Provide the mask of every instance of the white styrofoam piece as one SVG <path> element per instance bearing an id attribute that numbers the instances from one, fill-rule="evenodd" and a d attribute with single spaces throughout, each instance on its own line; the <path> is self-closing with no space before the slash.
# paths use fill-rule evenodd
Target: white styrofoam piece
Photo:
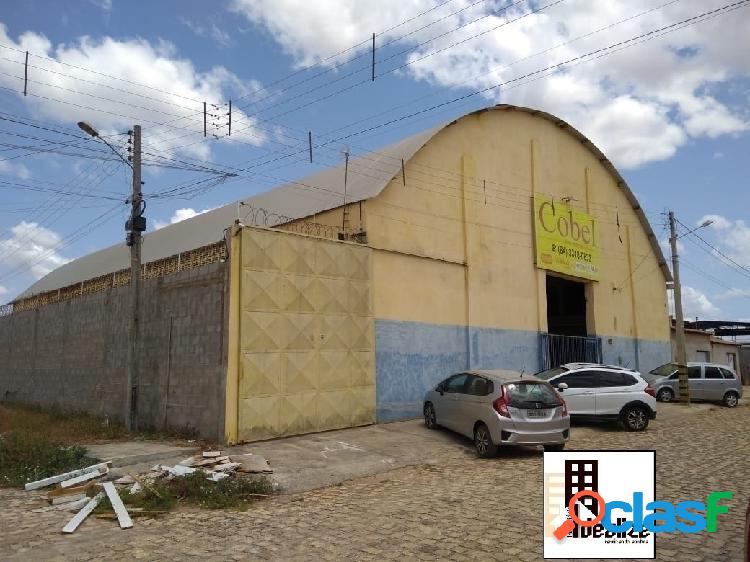
<path id="1" fill-rule="evenodd" d="M 89 514 L 93 511 L 104 496 L 104 492 L 99 492 L 95 497 L 88 501 L 80 511 L 63 527 L 62 532 L 67 534 L 73 533 Z"/>
<path id="2" fill-rule="evenodd" d="M 105 462 L 94 465 L 43 479 L 25 484 L 25 490 L 28 491 L 44 487 L 64 481 L 86 473 L 95 470 L 106 468 L 109 462 Z"/>
<path id="3" fill-rule="evenodd" d="M 129 515 L 113 483 L 111 482 L 107 482 L 103 484 L 104 490 L 108 497 L 117 517 L 119 524 L 122 529 L 132 528 L 133 526 L 132 520 Z"/>

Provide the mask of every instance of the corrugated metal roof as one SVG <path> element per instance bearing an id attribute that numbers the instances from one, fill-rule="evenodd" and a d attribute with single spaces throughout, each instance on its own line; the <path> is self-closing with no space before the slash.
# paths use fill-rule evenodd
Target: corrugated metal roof
<path id="1" fill-rule="evenodd" d="M 350 172 L 347 183 L 347 202 L 355 202 L 376 197 L 401 170 L 401 158 L 406 162 L 438 132 L 468 116 L 491 110 L 516 110 L 539 116 L 552 122 L 575 136 L 596 155 L 602 164 L 610 171 L 638 216 L 648 236 L 665 278 L 671 281 L 671 274 L 658 242 L 638 202 L 627 184 L 614 166 L 588 138 L 564 121 L 548 113 L 532 109 L 504 104 L 475 111 L 449 123 L 438 126 L 379 149 L 362 158 L 354 158 L 349 162 Z M 343 165 L 323 170 L 256 195 L 242 199 L 243 203 L 294 219 L 302 218 L 341 206 L 343 202 Z M 236 220 L 238 212 L 238 200 L 227 205 L 144 235 L 142 257 L 144 263 L 180 253 L 221 240 L 225 229 Z M 56 269 L 32 285 L 17 298 L 52 290 L 129 267 L 129 248 L 123 243 L 81 257 Z"/>

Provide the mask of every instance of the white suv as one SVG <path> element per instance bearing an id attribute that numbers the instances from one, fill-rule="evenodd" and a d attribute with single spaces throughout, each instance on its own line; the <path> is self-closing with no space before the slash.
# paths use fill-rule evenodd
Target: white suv
<path id="1" fill-rule="evenodd" d="M 655 389 L 646 382 L 638 372 L 621 367 L 586 363 L 571 363 L 536 373 L 535 377 L 547 381 L 563 395 L 569 412 L 572 417 L 619 421 L 628 431 L 641 431 L 646 429 L 650 420 L 656 418 L 656 408 Z"/>

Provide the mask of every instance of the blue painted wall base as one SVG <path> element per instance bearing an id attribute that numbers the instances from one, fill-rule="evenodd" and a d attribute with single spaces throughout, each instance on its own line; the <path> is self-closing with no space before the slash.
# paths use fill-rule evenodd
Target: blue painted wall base
<path id="1" fill-rule="evenodd" d="M 375 319 L 376 390 L 376 413 L 378 422 L 396 421 L 420 416 L 424 393 L 452 372 L 468 369 L 510 369 L 532 373 L 540 369 L 540 338 L 538 332 L 405 322 Z M 645 372 L 670 360 L 671 354 L 670 342 L 654 341 L 604 336 L 602 344 L 604 362 L 636 368 L 636 350 L 640 370 Z"/>

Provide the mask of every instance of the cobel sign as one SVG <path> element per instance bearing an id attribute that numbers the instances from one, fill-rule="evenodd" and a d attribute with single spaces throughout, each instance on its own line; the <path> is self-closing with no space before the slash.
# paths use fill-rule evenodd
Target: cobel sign
<path id="1" fill-rule="evenodd" d="M 574 209 L 562 202 L 554 201 L 550 196 L 534 193 L 534 213 L 536 260 L 537 267 L 566 274 L 571 276 L 594 280 L 599 280 L 600 268 L 600 253 L 597 242 L 597 227 L 594 217 L 585 212 Z"/>

